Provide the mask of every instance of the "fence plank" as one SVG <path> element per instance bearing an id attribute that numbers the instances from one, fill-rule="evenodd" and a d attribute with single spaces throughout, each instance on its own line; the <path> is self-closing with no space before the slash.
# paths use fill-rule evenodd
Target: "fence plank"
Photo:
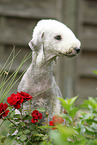
<path id="1" fill-rule="evenodd" d="M 95 0 L 90 0 L 92 1 L 88 0 L 84 0 L 83 14 L 83 18 L 85 21 L 88 20 L 92 22 L 96 22 L 95 21 L 97 22 L 97 1 Z"/>
<path id="2" fill-rule="evenodd" d="M 13 18 L 6 18 L 4 24 L 2 21 L 3 21 L 5 20 L 1 20 L 3 19 L 1 16 L 0 20 L 2 24 L 3 23 L 0 28 L 0 43 L 9 44 L 14 44 L 23 45 L 27 45 L 27 44 L 31 38 L 32 32 L 33 29 L 38 20 L 25 19 Z"/>
<path id="3" fill-rule="evenodd" d="M 22 1 L 16 0 L 1 0 L 0 3 L 0 15 L 10 16 L 17 17 L 32 18 L 44 18 L 42 17 L 48 18 L 46 17 L 50 18 L 49 17 L 53 18 L 56 17 L 56 0 L 51 1 L 53 0 L 20 0 Z"/>
<path id="4" fill-rule="evenodd" d="M 97 88 L 96 90 L 97 86 L 97 78 L 87 78 L 83 77 L 85 78 L 79 78 L 78 84 L 76 86 L 76 93 L 79 94 L 78 103 L 78 104 L 82 103 L 82 100 L 87 98 L 90 97 L 97 97 Z"/>
<path id="5" fill-rule="evenodd" d="M 79 37 L 82 43 L 81 53 L 80 54 L 77 60 L 76 66 L 77 64 L 76 77 L 76 83 L 75 87 L 76 93 L 78 93 L 80 96 L 78 100 L 80 101 L 77 103 L 80 103 L 82 99 L 84 99 L 88 97 L 89 96 L 97 97 L 97 89 L 96 91 L 97 83 L 97 75 L 93 73 L 93 70 L 97 70 L 97 1 L 95 0 L 79 0 L 79 10 L 78 23 L 79 27 L 78 29 Z"/>
<path id="6" fill-rule="evenodd" d="M 29 47 L 20 46 L 16 46 L 16 48 L 14 45 L 15 50 L 15 54 L 18 54 L 14 60 L 13 63 L 11 70 L 11 72 L 15 71 L 19 66 L 25 56 L 31 53 L 31 51 Z M 1 69 L 9 56 L 13 49 L 13 46 L 12 45 L 8 45 L 6 46 L 0 45 L 0 69 Z M 28 67 L 31 62 L 31 57 L 22 67 L 20 71 L 21 72 L 23 72 L 25 69 L 26 71 L 27 65 Z M 11 58 L 12 60 L 12 57 Z"/>

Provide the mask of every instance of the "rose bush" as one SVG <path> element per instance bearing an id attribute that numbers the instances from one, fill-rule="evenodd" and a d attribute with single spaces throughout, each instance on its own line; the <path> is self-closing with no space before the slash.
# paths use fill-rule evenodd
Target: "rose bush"
<path id="1" fill-rule="evenodd" d="M 80 112 L 80 115 L 77 116 L 78 108 L 74 107 L 74 103 L 77 98 L 77 97 L 72 98 L 67 100 L 60 98 L 59 99 L 61 102 L 61 104 L 65 111 L 62 113 L 58 115 L 52 117 L 52 121 L 51 119 L 48 123 L 49 114 L 45 112 L 45 109 L 40 109 L 42 112 L 39 111 L 39 108 L 35 108 L 35 110 L 31 110 L 30 105 L 30 101 L 29 103 L 29 107 L 25 114 L 23 114 L 23 103 L 32 99 L 34 98 L 25 92 L 17 92 L 16 94 L 12 94 L 11 96 L 7 98 L 7 102 L 9 103 L 9 107 L 6 103 L 0 103 L 0 119 L 4 120 L 1 122 L 1 126 L 7 119 L 10 123 L 10 127 L 9 131 L 6 136 L 0 136 L 1 142 L 0 140 L 0 145 L 7 145 L 5 144 L 12 145 L 18 145 L 16 144 L 25 145 L 23 144 L 30 145 L 77 145 L 75 144 L 84 145 L 91 145 L 89 144 L 97 145 L 97 99 L 94 99 L 90 97 L 89 100 L 85 100 L 83 105 L 80 107 L 86 107 L 88 111 L 85 113 Z M 43 122 L 44 118 L 43 117 L 43 113 L 46 113 L 47 121 L 47 122 Z M 19 114 L 15 114 L 15 109 L 19 109 Z"/>
<path id="2" fill-rule="evenodd" d="M 14 144 L 14 142 L 19 143 L 23 143 L 25 140 L 25 144 L 27 141 L 29 144 L 37 141 L 41 142 L 43 140 L 43 136 L 46 136 L 47 132 L 48 132 L 46 128 L 43 129 L 42 126 L 47 127 L 48 123 L 45 122 L 45 125 L 41 123 L 44 123 L 39 121 L 42 119 L 44 119 L 43 118 L 42 114 L 44 111 L 45 113 L 45 109 L 44 108 L 42 113 L 41 113 L 40 114 L 39 108 L 32 111 L 30 109 L 26 110 L 26 114 L 24 115 L 22 112 L 23 103 L 32 99 L 33 97 L 29 94 L 25 92 L 18 92 L 15 94 L 11 94 L 11 96 L 7 98 L 7 102 L 9 105 L 9 106 L 5 103 L 3 104 L 2 102 L 0 105 L 0 118 L 4 119 L 4 121 L 6 120 L 10 121 L 11 125 L 11 129 L 10 129 L 8 134 L 9 134 L 7 138 L 2 139 L 2 143 L 5 142 L 6 144 L 7 140 L 11 142 L 11 144 Z M 49 125 L 55 126 L 54 130 L 55 128 L 56 130 L 56 124 L 60 124 L 63 123 L 64 119 L 63 118 L 58 116 L 54 116 L 50 122 L 49 123 Z M 15 109 L 17 109 L 19 110 L 19 114 L 14 114 Z M 6 109 L 9 107 L 9 109 L 12 109 L 12 112 L 8 112 L 10 111 Z M 10 141 L 12 140 L 9 140 L 13 138 L 14 138 L 13 142 Z M 48 112 L 47 114 L 46 112 L 47 117 L 49 116 Z M 50 124 L 51 121 L 52 122 L 53 120 L 53 124 Z M 47 134 L 47 138 L 49 137 Z M 36 124 L 35 125 L 35 126 L 32 125 Z M 7 114 L 10 113 L 9 115 Z M 3 118 L 2 117 L 3 115 Z"/>

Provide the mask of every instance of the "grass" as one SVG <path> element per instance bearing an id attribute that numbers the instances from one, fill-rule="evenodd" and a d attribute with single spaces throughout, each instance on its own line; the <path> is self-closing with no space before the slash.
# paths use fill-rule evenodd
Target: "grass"
<path id="1" fill-rule="evenodd" d="M 1 67 L 0 74 L 0 103 L 4 101 L 5 103 L 7 96 L 8 98 L 9 93 L 13 88 L 16 84 L 21 78 L 27 69 L 26 70 L 19 75 L 19 72 L 21 68 L 24 64 L 24 63 L 30 59 L 32 54 L 30 53 L 31 54 L 26 54 L 22 60 L 20 64 L 16 70 L 12 73 L 10 73 L 11 71 L 12 66 L 14 61 L 21 52 L 21 50 L 16 53 L 15 50 L 15 49 L 14 47 L 10 54 L 2 68 Z M 8 122 L 10 121 L 2 121 L 2 119 L 0 119 L 0 136 L 5 136 L 8 132 L 10 123 Z M 28 68 L 30 66 L 26 67 Z"/>

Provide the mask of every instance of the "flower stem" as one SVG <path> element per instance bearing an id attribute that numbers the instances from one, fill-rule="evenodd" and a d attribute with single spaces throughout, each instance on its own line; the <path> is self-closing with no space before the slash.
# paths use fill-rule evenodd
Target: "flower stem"
<path id="1" fill-rule="evenodd" d="M 29 110 L 31 113 L 31 99 L 29 102 Z"/>
<path id="2" fill-rule="evenodd" d="M 17 127 L 17 125 L 11 120 L 9 120 L 11 119 L 7 117 L 7 120 L 13 124 Z"/>
<path id="3" fill-rule="evenodd" d="M 28 139 L 28 142 L 27 140 L 26 144 L 29 143 L 32 145 L 33 145 L 31 141 Z"/>
<path id="4" fill-rule="evenodd" d="M 5 118 L 0 125 L 0 127 L 1 127 L 5 120 Z"/>

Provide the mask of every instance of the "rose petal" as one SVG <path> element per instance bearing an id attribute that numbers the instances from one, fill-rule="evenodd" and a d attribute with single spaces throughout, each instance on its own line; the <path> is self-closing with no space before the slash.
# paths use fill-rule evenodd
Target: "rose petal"
<path id="1" fill-rule="evenodd" d="M 18 109 L 22 106 L 19 104 L 15 105 L 14 104 L 14 108 Z"/>
<path id="2" fill-rule="evenodd" d="M 6 117 L 8 115 L 9 111 L 10 110 L 6 110 L 3 114 L 3 117 Z"/>

